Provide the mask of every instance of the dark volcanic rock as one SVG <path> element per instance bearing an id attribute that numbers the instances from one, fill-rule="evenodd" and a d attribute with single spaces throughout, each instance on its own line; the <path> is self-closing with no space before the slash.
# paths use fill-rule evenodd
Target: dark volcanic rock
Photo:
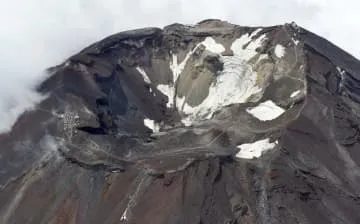
<path id="1" fill-rule="evenodd" d="M 293 24 L 262 28 L 242 27 L 216 20 L 206 20 L 194 26 L 174 24 L 161 29 L 151 28 L 129 31 L 113 35 L 86 48 L 60 65 L 49 69 L 51 76 L 38 87 L 48 97 L 33 110 L 25 113 L 18 119 L 11 132 L 0 134 L 0 223 L 95 223 L 135 223 L 139 224 L 182 223 L 206 224 L 265 223 L 360 223 L 360 195 L 360 62 L 327 41 Z"/>

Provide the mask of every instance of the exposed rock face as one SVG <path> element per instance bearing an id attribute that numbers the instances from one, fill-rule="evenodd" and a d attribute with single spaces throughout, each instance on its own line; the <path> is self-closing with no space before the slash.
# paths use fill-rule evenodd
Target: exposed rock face
<path id="1" fill-rule="evenodd" d="M 139 224 L 182 223 L 206 224 L 265 223 L 360 223 L 360 217 L 360 117 L 360 62 L 327 41 L 293 24 L 263 28 L 242 27 L 216 20 L 206 20 L 194 26 L 175 24 L 162 29 L 150 28 L 119 33 L 90 46 L 60 65 L 49 70 L 52 74 L 38 89 L 48 96 L 34 111 L 24 113 L 10 132 L 0 135 L 0 223 L 135 223 Z"/>

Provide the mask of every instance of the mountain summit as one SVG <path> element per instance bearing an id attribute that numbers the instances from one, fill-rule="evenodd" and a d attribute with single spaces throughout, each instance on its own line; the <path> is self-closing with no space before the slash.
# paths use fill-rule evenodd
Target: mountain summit
<path id="1" fill-rule="evenodd" d="M 118 33 L 93 44 L 59 65 L 48 69 L 50 76 L 37 89 L 46 97 L 34 110 L 23 113 L 10 132 L 0 134 L 0 223 L 89 224 L 110 223 L 167 224 L 314 223 L 360 223 L 360 212 L 360 62 L 326 40 L 292 23 L 274 27 L 242 27 L 218 20 L 205 20 L 193 26 L 176 24 L 162 28 L 147 28 Z"/>

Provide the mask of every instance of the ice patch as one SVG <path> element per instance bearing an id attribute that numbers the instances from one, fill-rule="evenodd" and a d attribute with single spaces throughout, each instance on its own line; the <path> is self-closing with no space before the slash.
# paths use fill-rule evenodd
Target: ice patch
<path id="1" fill-rule="evenodd" d="M 285 54 L 285 47 L 279 44 L 278 43 L 275 47 L 274 54 L 275 52 L 275 54 L 278 58 L 282 58 Z"/>
<path id="2" fill-rule="evenodd" d="M 301 92 L 302 91 L 298 90 L 294 92 L 289 96 L 292 98 L 293 98 L 300 94 Z"/>
<path id="3" fill-rule="evenodd" d="M 260 47 L 266 36 L 264 35 L 255 40 L 250 40 L 254 34 L 245 34 L 233 42 L 231 49 L 234 55 L 232 56 L 225 56 L 219 55 L 224 64 L 224 68 L 217 78 L 214 84 L 210 88 L 208 96 L 200 105 L 193 107 L 187 104 L 183 106 L 183 103 L 178 103 L 179 107 L 187 116 L 182 121 L 186 127 L 187 126 L 191 125 L 195 120 L 211 118 L 214 112 L 225 106 L 238 103 L 243 103 L 247 101 L 249 97 L 262 91 L 261 88 L 256 85 L 257 77 L 257 73 L 253 71 L 251 66 L 246 62 L 257 54 L 256 48 Z M 205 41 L 206 50 L 219 54 L 225 50 L 222 45 L 216 43 L 213 38 L 208 37 Z M 179 101 L 184 101 L 184 99 L 179 99 Z M 258 33 L 260 30 L 254 32 Z M 247 44 L 246 48 L 243 47 Z"/>
<path id="4" fill-rule="evenodd" d="M 258 106 L 252 108 L 248 108 L 246 111 L 258 119 L 262 121 L 265 121 L 272 120 L 278 117 L 284 113 L 285 111 L 284 109 L 276 105 L 273 101 L 269 100 L 259 104 Z"/>
<path id="5" fill-rule="evenodd" d="M 269 138 L 261 140 L 251 143 L 247 143 L 237 146 L 240 150 L 236 155 L 236 157 L 240 158 L 247 159 L 259 158 L 265 152 L 269 150 L 274 148 L 278 142 L 270 143 L 270 142 Z"/>
<path id="6" fill-rule="evenodd" d="M 151 81 L 144 70 L 140 67 L 138 67 L 140 66 L 136 67 L 136 70 L 142 75 L 143 79 L 145 82 L 145 83 L 150 84 L 151 82 Z"/>
<path id="7" fill-rule="evenodd" d="M 215 111 L 219 110 L 222 107 L 237 103 L 244 103 L 252 95 L 258 93 L 262 89 L 256 86 L 256 76 L 253 76 L 252 72 L 246 68 L 244 70 L 244 66 L 235 59 L 233 61 L 230 57 L 225 63 L 223 74 L 218 77 L 216 81 L 216 85 L 212 85 L 210 88 L 208 97 L 199 105 L 195 107 L 192 107 L 187 104 L 186 103 L 182 111 L 189 116 L 183 119 L 183 123 L 188 127 L 194 120 L 201 119 L 210 119 Z"/>
<path id="8" fill-rule="evenodd" d="M 246 102 L 250 96 L 259 93 L 262 89 L 256 85 L 257 79 L 257 73 L 253 71 L 251 66 L 247 62 L 257 54 L 256 49 L 261 46 L 266 37 L 265 33 L 255 40 L 251 39 L 262 30 L 258 29 L 251 34 L 244 34 L 233 42 L 231 48 L 233 52 L 233 56 L 222 56 L 221 53 L 225 51 L 224 46 L 218 43 L 211 37 L 207 37 L 204 41 L 200 43 L 186 55 L 185 59 L 179 64 L 177 55 L 173 54 L 170 64 L 170 68 L 173 74 L 173 79 L 171 84 L 161 84 L 157 86 L 158 90 L 167 96 L 169 100 L 166 107 L 172 108 L 176 99 L 177 109 L 185 114 L 186 117 L 181 121 L 187 126 L 191 125 L 196 120 L 208 119 L 212 117 L 213 113 L 223 107 L 233 104 Z M 217 77 L 210 88 L 208 97 L 198 106 L 193 107 L 185 103 L 185 97 L 182 98 L 176 97 L 175 86 L 176 81 L 183 71 L 188 61 L 192 55 L 200 46 L 204 46 L 206 50 L 219 55 L 220 59 L 224 64 L 224 69 Z M 264 59 L 267 55 L 260 55 L 260 59 Z"/>
<path id="9" fill-rule="evenodd" d="M 153 120 L 149 119 L 145 118 L 147 119 L 144 119 L 144 125 L 152 130 L 154 133 L 159 132 L 160 128 L 159 124 L 158 124 Z"/>

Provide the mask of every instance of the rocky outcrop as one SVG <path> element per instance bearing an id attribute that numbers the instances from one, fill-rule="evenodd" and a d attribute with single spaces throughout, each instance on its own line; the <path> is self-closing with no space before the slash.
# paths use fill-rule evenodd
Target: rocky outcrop
<path id="1" fill-rule="evenodd" d="M 23 114 L 9 133 L 0 134 L 0 223 L 135 223 L 139 224 L 182 223 L 206 224 L 215 223 L 359 223 L 360 195 L 360 130 L 359 105 L 360 62 L 332 44 L 293 23 L 271 27 L 243 27 L 216 20 L 205 20 L 193 26 L 174 24 L 161 29 L 149 28 L 119 33 L 93 44 L 59 65 L 49 69 L 50 77 L 37 88 L 47 97 L 33 110 Z"/>

